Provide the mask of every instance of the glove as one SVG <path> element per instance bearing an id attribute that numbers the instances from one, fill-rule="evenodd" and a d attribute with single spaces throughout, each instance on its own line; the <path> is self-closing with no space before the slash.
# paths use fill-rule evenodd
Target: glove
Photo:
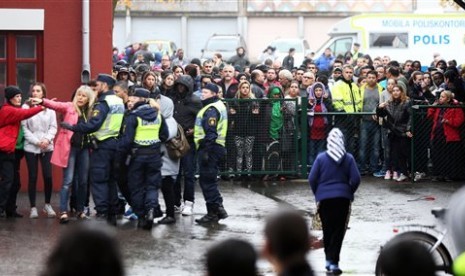
<path id="1" fill-rule="evenodd" d="M 209 156 L 208 151 L 204 151 L 201 157 L 201 164 L 203 165 L 207 165 L 209 160 Z"/>
<path id="2" fill-rule="evenodd" d="M 74 130 L 74 126 L 70 124 L 65 122 L 61 122 L 60 125 L 62 128 L 72 131 Z"/>

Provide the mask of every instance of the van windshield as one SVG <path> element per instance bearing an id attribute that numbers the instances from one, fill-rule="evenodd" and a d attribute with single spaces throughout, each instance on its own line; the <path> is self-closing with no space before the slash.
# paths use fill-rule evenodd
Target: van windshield
<path id="1" fill-rule="evenodd" d="M 288 52 L 290 48 L 295 48 L 296 50 L 296 52 L 303 52 L 302 43 L 299 43 L 299 41 L 274 41 L 271 46 L 276 47 L 277 51 L 282 52 Z"/>
<path id="2" fill-rule="evenodd" d="M 235 51 L 238 45 L 238 43 L 237 39 L 225 38 L 218 38 L 214 39 L 210 39 L 208 42 L 206 49 L 208 51 Z"/>

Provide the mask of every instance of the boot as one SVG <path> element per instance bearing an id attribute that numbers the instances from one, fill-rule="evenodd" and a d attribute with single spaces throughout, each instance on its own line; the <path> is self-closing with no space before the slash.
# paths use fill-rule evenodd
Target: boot
<path id="1" fill-rule="evenodd" d="M 195 219 L 195 222 L 199 224 L 206 224 L 214 222 L 218 222 L 219 219 L 218 214 L 218 205 L 214 204 L 208 204 L 207 202 L 207 214 L 202 217 L 199 219 Z"/>
<path id="2" fill-rule="evenodd" d="M 117 224 L 117 218 L 116 214 L 108 214 L 107 217 L 107 223 L 112 226 L 115 226 L 116 228 Z"/>
<path id="3" fill-rule="evenodd" d="M 154 214 L 155 212 L 153 208 L 152 209 L 148 209 L 150 210 L 148 211 L 143 219 L 144 221 L 144 225 L 141 227 L 145 230 L 151 230 L 153 226 Z"/>
<path id="4" fill-rule="evenodd" d="M 220 205 L 218 208 L 218 214 L 217 212 L 218 219 L 226 219 L 228 216 L 228 214 L 225 209 L 223 205 Z"/>

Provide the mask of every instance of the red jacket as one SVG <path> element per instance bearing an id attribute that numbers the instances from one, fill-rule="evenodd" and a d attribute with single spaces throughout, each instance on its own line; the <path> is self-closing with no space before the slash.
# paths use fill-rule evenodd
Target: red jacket
<path id="1" fill-rule="evenodd" d="M 0 109 L 0 152 L 12 153 L 15 151 L 15 147 L 19 131 L 21 121 L 29 118 L 42 111 L 44 109 L 40 106 L 31 108 L 32 109 L 23 109 L 19 107 L 16 107 L 6 102 Z"/>
<path id="2" fill-rule="evenodd" d="M 447 142 L 453 142 L 460 141 L 460 128 L 464 121 L 464 114 L 461 108 L 446 108 L 443 118 L 446 123 L 443 123 L 444 134 Z M 433 125 L 430 139 L 432 140 L 434 139 L 434 130 L 438 122 L 438 118 L 440 110 L 440 108 L 429 108 L 428 111 L 427 117 L 433 120 Z"/>

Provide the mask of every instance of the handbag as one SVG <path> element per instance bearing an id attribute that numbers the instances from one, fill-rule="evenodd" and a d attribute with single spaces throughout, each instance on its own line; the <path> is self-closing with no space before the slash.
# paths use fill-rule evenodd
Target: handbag
<path id="1" fill-rule="evenodd" d="M 168 154 L 168 156 L 172 159 L 178 159 L 186 155 L 190 149 L 191 148 L 189 143 L 186 137 L 183 129 L 181 125 L 177 124 L 178 131 L 176 136 L 165 143 Z"/>
<path id="2" fill-rule="evenodd" d="M 317 204 L 317 207 L 315 213 L 313 214 L 312 221 L 312 230 L 322 230 L 322 224 L 319 212 L 319 204 Z"/>

